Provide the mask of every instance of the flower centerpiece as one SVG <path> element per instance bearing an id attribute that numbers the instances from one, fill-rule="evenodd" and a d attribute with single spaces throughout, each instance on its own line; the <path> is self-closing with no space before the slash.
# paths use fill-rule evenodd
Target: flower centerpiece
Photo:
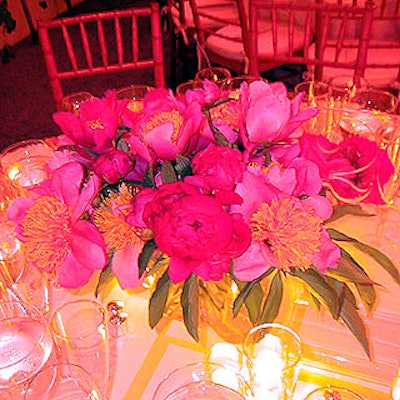
<path id="1" fill-rule="evenodd" d="M 370 347 L 363 321 L 358 310 L 360 301 L 369 312 L 375 303 L 375 282 L 345 248 L 350 244 L 372 257 L 400 284 L 400 277 L 394 264 L 381 252 L 336 230 L 327 228 L 328 222 L 346 213 L 365 215 L 359 205 L 361 201 L 382 205 L 382 189 L 394 170 L 385 151 L 367 138 L 350 137 L 335 145 L 322 136 L 308 134 L 301 129 L 303 122 L 315 116 L 319 110 L 312 107 L 301 110 L 301 94 L 290 101 L 284 84 L 261 81 L 241 85 L 239 96 L 220 90 L 214 83 L 205 81 L 203 88 L 188 91 L 183 97 L 176 97 L 171 90 L 157 88 L 146 94 L 141 112 L 130 111 L 125 100 L 117 100 L 113 90 L 82 104 L 79 116 L 66 112 L 55 112 L 54 120 L 62 130 L 57 151 L 48 166 L 50 177 L 33 190 L 29 197 L 16 199 L 8 210 L 8 217 L 16 222 L 18 237 L 31 265 L 53 275 L 58 284 L 67 288 L 77 288 L 86 284 L 97 269 L 101 271 L 97 291 L 102 290 L 104 282 L 114 276 L 122 289 L 137 288 L 149 277 L 154 279 L 149 304 L 149 323 L 154 328 L 172 305 L 181 313 L 188 332 L 196 339 L 205 301 L 218 309 L 233 292 L 233 300 L 225 311 L 233 318 L 243 312 L 252 324 L 274 321 L 287 291 L 286 286 L 290 280 L 301 282 L 317 307 L 326 307 L 334 319 L 345 322 L 369 356 Z M 232 289 L 229 294 L 224 292 L 224 281 Z"/>

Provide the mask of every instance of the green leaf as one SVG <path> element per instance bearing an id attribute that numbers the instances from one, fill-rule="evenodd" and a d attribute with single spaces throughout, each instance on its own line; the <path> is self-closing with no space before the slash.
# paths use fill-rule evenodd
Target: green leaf
<path id="1" fill-rule="evenodd" d="M 349 301 L 347 297 L 345 297 L 341 308 L 340 315 L 341 318 L 348 327 L 355 337 L 359 342 L 363 348 L 368 357 L 371 358 L 370 353 L 370 347 L 366 330 L 364 323 L 358 312 L 357 308 Z"/>
<path id="2" fill-rule="evenodd" d="M 298 277 L 303 280 L 312 291 L 314 295 L 318 300 L 323 302 L 329 309 L 334 319 L 338 319 L 339 315 L 340 309 L 339 299 L 336 292 L 328 283 L 323 275 L 316 269 L 312 268 L 305 271 L 301 271 L 297 270 L 292 273 L 293 275 Z"/>
<path id="3" fill-rule="evenodd" d="M 168 298 L 169 292 L 170 287 L 172 283 L 168 275 L 168 271 L 166 270 L 157 283 L 156 288 L 152 295 L 150 299 L 149 306 L 149 324 L 151 328 L 154 328 L 162 318 Z"/>
<path id="4" fill-rule="evenodd" d="M 372 247 L 346 235 L 340 232 L 330 228 L 329 227 L 328 232 L 331 238 L 338 241 L 343 241 L 351 243 L 358 249 L 371 257 L 381 265 L 389 274 L 393 279 L 396 283 L 400 285 L 400 275 L 398 270 L 391 260 L 383 253 L 377 249 Z"/>
<path id="5" fill-rule="evenodd" d="M 178 179 L 174 168 L 171 162 L 167 160 L 166 162 L 165 160 L 161 167 L 161 175 L 163 184 L 176 182 Z"/>
<path id="6" fill-rule="evenodd" d="M 181 155 L 177 155 L 175 169 L 179 176 L 183 177 L 192 175 L 193 173 L 192 171 L 190 159 Z"/>
<path id="7" fill-rule="evenodd" d="M 195 274 L 191 274 L 191 276 L 185 281 L 181 297 L 181 303 L 183 311 L 183 316 L 185 325 L 190 335 L 197 341 L 199 340 L 198 332 L 199 316 L 199 286 L 197 277 Z"/>
<path id="8" fill-rule="evenodd" d="M 154 187 L 156 187 L 154 179 L 153 165 L 151 164 L 150 164 L 147 169 L 145 176 L 142 183 L 144 187 L 156 188 Z"/>
<path id="9" fill-rule="evenodd" d="M 342 256 L 339 260 L 337 269 L 329 269 L 327 275 L 336 278 L 344 280 L 351 282 L 362 284 L 372 284 L 376 283 L 370 279 L 368 275 L 358 263 L 352 258 L 350 254 L 341 248 Z"/>
<path id="10" fill-rule="evenodd" d="M 250 321 L 254 324 L 258 321 L 259 317 L 260 305 L 264 296 L 264 293 L 261 285 L 259 281 L 255 280 L 251 282 L 243 282 L 236 280 L 235 281 L 240 290 L 240 294 L 235 300 L 233 308 L 233 313 L 235 318 L 237 316 L 244 302 L 247 309 L 250 319 Z"/>
<path id="11" fill-rule="evenodd" d="M 100 274 L 95 290 L 95 296 L 98 297 L 99 293 L 102 291 L 103 287 L 107 285 L 114 277 L 114 275 L 111 268 L 111 263 L 109 263 L 106 268 L 103 269 Z"/>
<path id="12" fill-rule="evenodd" d="M 376 291 L 374 286 L 372 285 L 371 285 L 355 284 L 361 299 L 368 313 L 370 313 L 372 310 L 376 302 Z"/>
<path id="13" fill-rule="evenodd" d="M 345 215 L 364 216 L 373 216 L 373 214 L 367 213 L 363 210 L 361 206 L 357 205 L 338 205 L 336 206 L 335 206 L 333 214 L 331 218 L 327 221 L 326 222 L 328 223 L 336 220 L 340 218 Z"/>
<path id="14" fill-rule="evenodd" d="M 150 240 L 148 241 L 147 241 L 143 248 L 143 249 L 139 257 L 139 276 L 141 277 L 145 271 L 148 265 L 148 264 L 152 257 L 154 252 L 157 248 L 157 246 L 154 240 Z"/>
<path id="15" fill-rule="evenodd" d="M 271 322 L 275 319 L 278 314 L 280 306 L 282 301 L 283 291 L 283 285 L 280 273 L 277 273 L 272 279 L 267 296 L 264 303 L 263 308 L 260 315 L 259 323 L 266 323 Z"/>
<path id="16" fill-rule="evenodd" d="M 350 289 L 348 285 L 344 282 L 336 280 L 337 279 L 327 277 L 327 279 L 330 285 L 334 288 L 337 293 L 339 300 L 340 307 L 343 307 L 342 306 L 344 299 L 345 295 L 349 301 L 351 301 L 354 306 L 357 307 L 357 302 L 353 292 Z"/>

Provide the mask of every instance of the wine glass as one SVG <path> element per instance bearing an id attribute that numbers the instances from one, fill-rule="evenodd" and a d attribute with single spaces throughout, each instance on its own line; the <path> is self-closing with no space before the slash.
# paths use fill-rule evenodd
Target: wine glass
<path id="1" fill-rule="evenodd" d="M 65 400 L 69 399 L 78 400 L 100 400 L 104 399 L 92 378 L 83 368 L 77 365 L 61 363 L 47 366 L 43 369 L 31 379 L 25 391 L 24 400 Z"/>
<path id="2" fill-rule="evenodd" d="M 36 374 L 45 364 L 51 355 L 53 344 L 51 335 L 47 322 L 39 310 L 30 304 L 19 301 L 0 301 L 0 391 L 6 389 L 10 391 L 13 388 L 21 386 L 21 392 L 23 384 Z"/>

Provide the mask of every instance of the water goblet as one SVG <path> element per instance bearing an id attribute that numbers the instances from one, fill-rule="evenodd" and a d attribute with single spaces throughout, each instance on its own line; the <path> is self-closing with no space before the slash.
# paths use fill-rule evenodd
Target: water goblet
<path id="1" fill-rule="evenodd" d="M 100 390 L 100 393 L 107 399 L 109 388 L 110 369 L 109 360 L 109 336 L 105 310 L 98 302 L 87 299 L 81 299 L 68 302 L 62 305 L 54 311 L 50 320 L 50 326 L 59 360 L 67 363 L 79 365 L 89 373 Z"/>
<path id="2" fill-rule="evenodd" d="M 147 85 L 134 84 L 126 87 L 121 88 L 116 90 L 116 96 L 118 100 L 129 99 L 127 106 L 131 111 L 138 112 L 143 109 L 143 100 L 147 93 L 148 93 L 155 88 Z"/>
<path id="3" fill-rule="evenodd" d="M 80 115 L 80 108 L 82 103 L 86 101 L 90 100 L 95 97 L 89 92 L 85 91 L 81 91 L 79 92 L 75 92 L 65 96 L 64 97 L 62 101 L 62 105 L 61 107 L 63 111 L 65 111 L 73 113 L 78 116 Z"/>
<path id="4" fill-rule="evenodd" d="M 32 305 L 18 301 L 0 301 L 0 391 L 6 389 L 15 393 L 16 397 L 20 396 L 23 390 L 23 385 L 41 369 L 49 359 L 53 347 L 53 343 L 50 331 L 47 322 L 41 313 Z"/>
<path id="5" fill-rule="evenodd" d="M 212 400 L 244 400 L 246 394 L 249 390 L 248 384 L 241 375 L 229 367 L 217 363 L 201 362 L 186 365 L 179 367 L 164 377 L 158 385 L 154 393 L 152 400 L 188 400 L 186 399 L 199 400 L 203 399 Z"/>
<path id="6" fill-rule="evenodd" d="M 24 400 L 102 400 L 104 399 L 92 378 L 83 368 L 77 365 L 60 363 L 61 364 L 53 364 L 48 366 L 43 369 L 30 380 L 25 391 Z"/>
<path id="7" fill-rule="evenodd" d="M 253 327 L 246 336 L 243 343 L 243 352 L 247 360 L 250 377 L 250 383 L 254 394 L 253 398 L 259 400 L 267 398 L 277 400 L 287 400 L 292 399 L 299 372 L 299 365 L 302 353 L 302 345 L 301 340 L 297 333 L 291 329 L 283 325 L 275 323 L 268 323 Z"/>
<path id="8" fill-rule="evenodd" d="M 328 385 L 323 387 L 318 388 L 309 393 L 304 400 L 338 400 L 336 399 L 345 400 L 363 400 L 361 396 L 351 390 L 347 389 L 343 387 L 335 386 Z"/>

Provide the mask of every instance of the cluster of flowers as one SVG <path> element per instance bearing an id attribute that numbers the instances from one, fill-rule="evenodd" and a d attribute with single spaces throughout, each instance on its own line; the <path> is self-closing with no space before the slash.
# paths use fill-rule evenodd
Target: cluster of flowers
<path id="1" fill-rule="evenodd" d="M 385 151 L 366 138 L 350 137 L 337 144 L 330 143 L 325 137 L 302 132 L 302 123 L 319 113 L 314 107 L 301 109 L 301 94 L 290 101 L 284 84 L 261 81 L 241 85 L 239 95 L 221 91 L 214 83 L 205 81 L 203 88 L 189 91 L 182 97 L 176 97 L 171 90 L 159 88 L 150 91 L 144 99 L 142 112 L 133 112 L 127 106 L 128 100 L 117 100 L 114 90 L 107 91 L 103 98 L 95 98 L 82 104 L 79 116 L 65 112 L 55 112 L 54 119 L 62 131 L 59 149 L 49 164 L 49 179 L 33 190 L 32 196 L 17 199 L 8 210 L 8 216 L 18 224 L 18 234 L 30 262 L 38 268 L 55 274 L 59 284 L 70 289 L 87 283 L 94 271 L 110 266 L 122 289 L 139 286 L 144 275 L 139 266 L 139 259 L 145 245 L 150 242 L 169 259 L 168 276 L 172 283 L 183 282 L 193 274 L 205 281 L 218 281 L 226 274 L 231 274 L 240 281 L 249 282 L 259 279 L 272 268 L 287 273 L 312 269 L 324 274 L 337 267 L 342 254 L 339 246 L 330 236 L 323 224 L 331 217 L 335 203 L 343 201 L 382 203 L 381 191 L 394 169 Z"/>

